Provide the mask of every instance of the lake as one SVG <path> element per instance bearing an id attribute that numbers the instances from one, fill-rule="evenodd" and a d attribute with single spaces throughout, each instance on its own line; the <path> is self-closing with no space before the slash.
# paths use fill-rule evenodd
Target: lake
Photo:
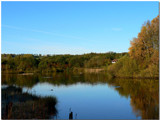
<path id="1" fill-rule="evenodd" d="M 84 74 L 62 73 L 54 73 L 52 74 L 42 74 L 30 75 L 10 74 L 6 74 L 2 75 L 2 92 L 6 90 L 7 87 L 15 87 L 13 91 L 18 88 L 20 88 L 22 93 L 26 93 L 29 95 L 37 96 L 43 98 L 48 97 L 52 97 L 56 98 L 57 102 L 56 107 L 57 113 L 53 115 L 50 115 L 50 118 L 65 119 L 69 119 L 69 114 L 72 110 L 74 119 L 158 119 L 159 115 L 159 80 L 143 79 L 108 79 L 104 73 L 93 74 Z M 4 100 L 2 95 L 2 102 Z"/>

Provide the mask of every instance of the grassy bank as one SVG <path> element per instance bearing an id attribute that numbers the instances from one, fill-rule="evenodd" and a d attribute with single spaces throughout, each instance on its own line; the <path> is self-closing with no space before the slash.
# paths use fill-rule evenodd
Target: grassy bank
<path id="1" fill-rule="evenodd" d="M 34 119 L 32 118 L 39 119 L 48 119 L 52 116 L 50 115 L 56 115 L 57 111 L 55 107 L 55 106 L 57 103 L 57 102 L 56 98 L 52 97 L 47 97 L 43 98 L 41 97 L 37 97 L 37 96 L 26 93 L 22 93 L 22 90 L 23 89 L 11 86 L 10 86 L 6 88 L 3 88 L 2 91 L 2 119 Z"/>

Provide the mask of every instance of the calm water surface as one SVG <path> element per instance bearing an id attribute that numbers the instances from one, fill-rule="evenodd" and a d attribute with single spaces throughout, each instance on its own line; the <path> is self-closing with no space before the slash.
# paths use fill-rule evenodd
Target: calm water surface
<path id="1" fill-rule="evenodd" d="M 58 113 L 54 118 L 63 119 L 68 119 L 70 110 L 73 112 L 73 118 L 82 119 L 131 119 L 154 118 L 158 118 L 159 108 L 159 93 L 158 95 L 159 87 L 159 80 L 145 80 L 134 79 L 136 80 L 130 79 L 107 79 L 106 74 L 73 74 L 57 73 L 59 74 L 43 75 L 12 75 L 2 75 L 2 89 L 12 85 L 22 88 L 22 91 L 34 95 L 43 97 L 50 96 L 56 97 L 57 101 L 58 101 L 56 106 Z"/>

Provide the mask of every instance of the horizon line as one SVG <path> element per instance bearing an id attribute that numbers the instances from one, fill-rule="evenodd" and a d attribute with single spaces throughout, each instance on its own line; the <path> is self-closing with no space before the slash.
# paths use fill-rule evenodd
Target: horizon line
<path id="1" fill-rule="evenodd" d="M 4 54 L 11 54 L 15 55 L 13 54 L 18 55 L 23 55 L 27 54 L 38 55 L 79 55 L 92 54 L 92 53 L 95 54 L 100 54 L 113 53 L 119 53 L 117 54 L 124 53 L 129 53 L 127 52 L 118 52 L 111 51 L 107 52 L 92 52 L 79 54 L 65 54 L 67 53 L 63 54 L 48 54 L 34 53 L 1 53 L 1 55 Z"/>

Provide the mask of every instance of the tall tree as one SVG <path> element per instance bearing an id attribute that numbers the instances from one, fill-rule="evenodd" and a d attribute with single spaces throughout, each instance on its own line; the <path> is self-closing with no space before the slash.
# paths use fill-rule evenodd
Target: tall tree
<path id="1" fill-rule="evenodd" d="M 139 33 L 137 38 L 134 38 L 132 42 L 131 40 L 131 47 L 129 49 L 129 53 L 132 59 L 133 58 L 135 59 L 140 63 L 146 62 L 149 63 L 151 62 L 151 57 L 154 55 L 155 58 L 156 55 L 153 54 L 159 54 L 158 52 L 159 46 L 159 16 L 158 16 L 151 21 L 152 22 L 148 21 L 142 26 L 140 33 Z"/>

